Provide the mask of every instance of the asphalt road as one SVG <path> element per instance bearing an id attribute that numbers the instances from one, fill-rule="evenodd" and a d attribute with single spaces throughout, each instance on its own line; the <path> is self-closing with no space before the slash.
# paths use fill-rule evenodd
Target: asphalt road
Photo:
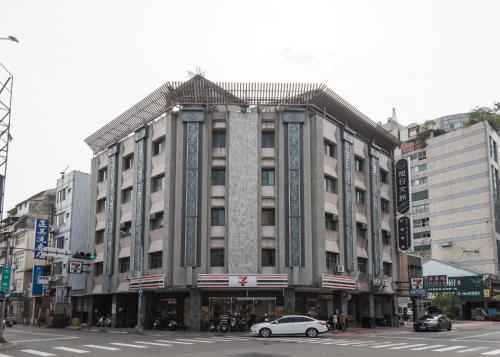
<path id="1" fill-rule="evenodd" d="M 139 335 L 124 333 L 85 331 L 79 331 L 64 329 L 50 329 L 19 326 L 5 330 L 9 344 L 0 348 L 0 357 L 42 357 L 90 355 L 121 357 L 142 355 L 149 356 L 216 356 L 239 357 L 338 356 L 408 356 L 500 356 L 500 324 L 482 322 L 466 324 L 455 327 L 451 332 L 424 332 L 416 333 L 409 330 L 396 330 L 384 329 L 381 334 L 375 330 L 366 330 L 367 332 L 346 335 L 339 333 L 322 335 L 318 338 L 310 339 L 300 336 L 273 337 L 265 339 L 234 333 L 216 333 L 158 332 Z"/>

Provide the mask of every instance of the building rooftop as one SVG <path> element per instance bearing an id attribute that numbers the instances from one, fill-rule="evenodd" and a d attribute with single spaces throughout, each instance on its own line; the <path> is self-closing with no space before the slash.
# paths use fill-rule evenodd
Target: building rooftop
<path id="1" fill-rule="evenodd" d="M 362 113 L 323 84 L 305 83 L 240 83 L 234 82 L 214 83 L 200 75 L 196 75 L 186 82 L 167 82 L 113 120 L 84 140 L 95 154 L 104 150 L 112 144 L 125 138 L 141 127 L 157 118 L 164 113 L 176 106 L 189 105 L 203 106 L 234 105 L 239 106 L 245 109 L 252 105 L 261 106 L 277 106 L 286 108 L 301 107 L 307 107 L 340 122 L 387 151 L 391 151 L 399 144 L 399 140 L 391 134 L 385 131 L 381 125 L 375 122 Z"/>

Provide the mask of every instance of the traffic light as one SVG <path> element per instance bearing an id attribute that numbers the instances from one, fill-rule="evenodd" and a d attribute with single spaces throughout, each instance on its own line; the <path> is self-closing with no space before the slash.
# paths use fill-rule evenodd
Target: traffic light
<path id="1" fill-rule="evenodd" d="M 96 254 L 95 253 L 83 252 L 76 252 L 73 254 L 73 258 L 85 260 L 93 260 L 96 258 Z"/>

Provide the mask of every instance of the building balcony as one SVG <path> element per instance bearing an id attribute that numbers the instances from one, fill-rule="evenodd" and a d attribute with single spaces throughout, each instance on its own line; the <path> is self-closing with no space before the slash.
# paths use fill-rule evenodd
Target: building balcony
<path id="1" fill-rule="evenodd" d="M 225 158 L 226 156 L 226 148 L 213 148 L 212 151 L 212 158 Z"/>

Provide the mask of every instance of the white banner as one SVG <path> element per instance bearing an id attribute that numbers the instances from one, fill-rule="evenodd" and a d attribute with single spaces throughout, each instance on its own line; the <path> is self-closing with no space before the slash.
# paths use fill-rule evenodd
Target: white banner
<path id="1" fill-rule="evenodd" d="M 243 275 L 230 275 L 229 278 L 229 287 L 243 287 L 241 288 L 250 287 L 256 287 L 257 285 L 257 276 L 253 275 L 249 276 Z"/>

